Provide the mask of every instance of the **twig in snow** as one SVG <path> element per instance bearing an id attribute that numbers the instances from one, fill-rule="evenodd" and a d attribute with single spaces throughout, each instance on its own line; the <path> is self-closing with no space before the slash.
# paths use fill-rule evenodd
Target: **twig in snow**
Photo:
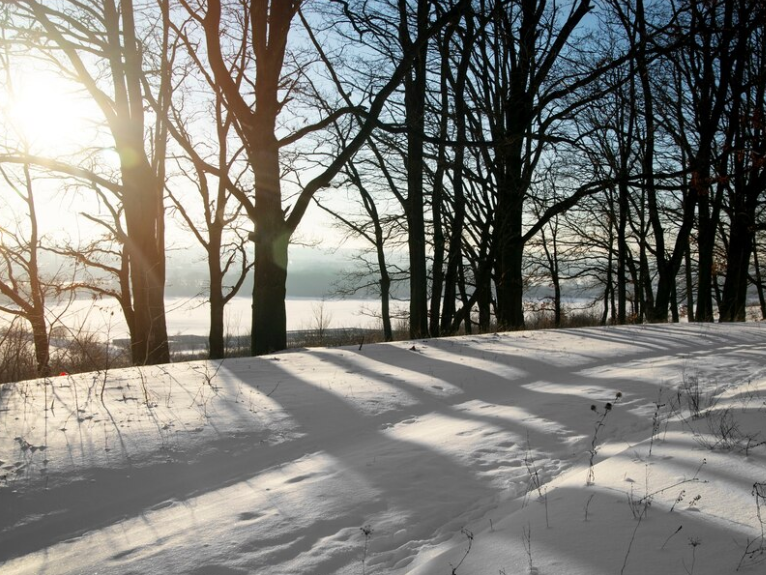
<path id="1" fill-rule="evenodd" d="M 369 541 L 373 531 L 370 525 L 366 525 L 360 528 L 360 530 L 363 534 L 365 538 L 362 562 L 362 574 L 366 575 L 366 561 L 369 545 Z"/>
<path id="2" fill-rule="evenodd" d="M 683 526 L 681 525 L 667 538 L 663 544 L 660 549 L 664 549 L 669 540 L 679 532 L 681 531 Z"/>
<path id="3" fill-rule="evenodd" d="M 457 575 L 457 570 L 463 563 L 467 557 L 471 550 L 474 536 L 473 533 L 465 528 L 461 529 L 461 531 L 466 537 L 468 541 L 468 545 L 465 551 L 463 556 L 456 566 L 449 565 L 452 567 L 451 575 Z"/>

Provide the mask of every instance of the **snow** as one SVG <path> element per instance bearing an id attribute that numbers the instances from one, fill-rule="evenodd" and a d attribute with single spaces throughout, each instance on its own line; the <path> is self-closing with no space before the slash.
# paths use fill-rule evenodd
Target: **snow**
<path id="1" fill-rule="evenodd" d="M 327 349 L 296 350 L 264 357 L 127 369 L 23 382 L 0 387 L 0 573 L 5 574 L 184 574 L 195 575 L 294 574 L 522 574 L 548 575 L 764 573 L 763 523 L 766 513 L 766 432 L 766 326 L 751 323 L 739 325 L 666 325 L 507 333 Z"/>

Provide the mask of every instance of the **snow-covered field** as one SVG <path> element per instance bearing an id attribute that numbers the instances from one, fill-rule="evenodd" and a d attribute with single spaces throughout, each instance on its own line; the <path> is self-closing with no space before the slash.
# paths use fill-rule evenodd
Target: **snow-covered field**
<path id="1" fill-rule="evenodd" d="M 148 367 L 24 382 L 0 387 L 0 570 L 2 574 L 122 574 L 269 575 L 396 574 L 567 575 L 764 573 L 766 504 L 766 390 L 766 324 L 681 325 L 545 331 L 295 351 L 259 358 Z"/>

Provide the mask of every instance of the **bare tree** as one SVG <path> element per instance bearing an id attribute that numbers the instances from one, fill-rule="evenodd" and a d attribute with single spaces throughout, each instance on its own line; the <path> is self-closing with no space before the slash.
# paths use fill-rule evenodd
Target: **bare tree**
<path id="1" fill-rule="evenodd" d="M 486 0 L 479 3 L 478 8 L 487 20 L 476 42 L 477 54 L 472 91 L 477 105 L 483 113 L 492 144 L 492 157 L 487 159 L 487 167 L 492 170 L 497 196 L 493 234 L 498 323 L 501 328 L 519 329 L 524 327 L 523 298 L 523 256 L 525 242 L 538 230 L 526 230 L 524 224 L 525 209 L 538 162 L 551 139 L 548 135 L 556 124 L 593 99 L 594 95 L 583 96 L 577 103 L 563 102 L 566 96 L 593 82 L 602 73 L 601 69 L 563 71 L 561 67 L 562 58 L 570 51 L 575 30 L 592 7 L 590 0 L 573 1 L 568 10 L 560 14 L 559 9 L 539 0 L 505 1 Z M 573 203 L 568 199 L 557 210 Z M 608 62 L 606 67 L 615 66 L 616 62 Z M 545 212 L 544 217 L 552 217 L 552 213 Z"/>
<path id="2" fill-rule="evenodd" d="M 171 103 L 168 112 L 168 130 L 184 155 L 176 158 L 181 177 L 188 184 L 177 191 L 168 189 L 168 195 L 175 211 L 205 252 L 209 278 L 208 297 L 210 308 L 209 353 L 211 359 L 222 359 L 225 354 L 224 308 L 239 292 L 253 266 L 246 252 L 247 234 L 242 231 L 242 206 L 233 195 L 244 196 L 243 185 L 248 179 L 248 166 L 241 161 L 242 149 L 232 137 L 233 124 L 231 115 L 226 111 L 220 94 L 216 93 L 210 77 L 206 75 L 195 52 L 195 45 L 179 26 L 176 31 L 188 50 L 194 66 L 211 88 L 212 100 L 202 113 L 212 119 L 213 136 L 195 137 L 193 128 L 187 126 L 192 123 L 190 107 L 181 97 Z M 183 192 L 184 188 L 195 189 L 198 201 L 192 205 L 201 209 L 201 219 L 197 217 Z M 223 285 L 228 276 L 232 285 Z M 156 108 L 160 102 L 153 102 Z"/>
<path id="3" fill-rule="evenodd" d="M 0 311 L 27 320 L 32 331 L 38 375 L 42 377 L 50 375 L 50 359 L 48 329 L 46 318 L 46 296 L 52 288 L 42 279 L 39 259 L 41 242 L 33 184 L 29 166 L 23 165 L 20 186 L 4 168 L 0 167 L 0 173 L 6 185 L 22 202 L 27 212 L 18 230 L 0 227 L 0 292 L 12 305 L 0 304 Z"/>
<path id="4" fill-rule="evenodd" d="M 731 78 L 731 105 L 727 113 L 726 132 L 730 134 L 728 170 L 718 175 L 726 189 L 727 197 L 723 207 L 729 222 L 729 231 L 726 243 L 726 273 L 720 305 L 720 321 L 745 321 L 750 272 L 750 263 L 755 251 L 755 232 L 765 224 L 758 217 L 766 192 L 766 97 L 766 5 L 762 2 L 747 0 L 734 1 L 737 25 L 734 51 L 736 62 Z"/>
<path id="5" fill-rule="evenodd" d="M 286 348 L 285 289 L 290 238 L 301 221 L 315 193 L 330 184 L 333 178 L 366 140 L 372 131 L 388 97 L 403 80 L 421 48 L 456 12 L 450 12 L 435 20 L 423 34 L 413 40 L 413 51 L 404 56 L 391 75 L 371 98 L 360 127 L 348 144 L 322 172 L 302 187 L 291 210 L 283 208 L 280 167 L 280 150 L 338 119 L 345 114 L 359 109 L 341 108 L 282 138 L 277 138 L 277 121 L 287 102 L 284 91 L 289 92 L 290 83 L 283 75 L 290 26 L 301 4 L 300 0 L 282 1 L 254 0 L 231 7 L 241 23 L 238 33 L 244 35 L 250 50 L 245 61 L 252 64 L 253 77 L 238 85 L 227 62 L 222 32 L 225 15 L 221 2 L 215 0 L 207 2 L 206 8 L 184 1 L 187 11 L 203 28 L 209 67 L 227 107 L 233 118 L 255 176 L 255 200 L 241 199 L 254 223 L 255 263 L 254 270 L 252 354 L 262 354 Z M 255 98 L 251 100 L 248 94 L 251 88 Z"/>
<path id="6" fill-rule="evenodd" d="M 660 278 L 653 320 L 666 321 L 669 298 L 693 222 L 693 210 L 697 207 L 698 233 L 697 242 L 699 254 L 696 321 L 713 321 L 712 287 L 713 259 L 715 240 L 723 197 L 723 187 L 716 180 L 716 143 L 720 135 L 719 128 L 729 97 L 730 83 L 736 68 L 732 46 L 734 38 L 734 3 L 715 1 L 707 4 L 680 2 L 677 7 L 680 31 L 689 41 L 675 53 L 675 64 L 678 68 L 678 77 L 682 83 L 674 96 L 679 99 L 678 110 L 684 113 L 688 111 L 689 118 L 679 117 L 677 133 L 679 144 L 684 147 L 691 174 L 686 195 L 684 222 L 676 234 L 676 243 L 670 258 L 664 262 L 664 244 L 658 244 L 657 253 Z M 653 227 L 657 230 L 656 215 L 652 215 Z"/>
<path id="7" fill-rule="evenodd" d="M 167 362 L 169 358 L 164 306 L 165 253 L 163 193 L 165 181 L 165 131 L 162 117 L 158 115 L 154 127 L 149 128 L 145 111 L 145 92 L 150 86 L 144 57 L 146 36 L 140 37 L 148 15 L 139 13 L 131 0 L 86 1 L 77 3 L 20 0 L 13 5 L 18 14 L 27 19 L 27 25 L 18 29 L 18 40 L 28 42 L 42 57 L 59 68 L 62 73 L 82 84 L 102 112 L 119 157 L 121 197 L 126 225 L 126 241 L 133 301 L 134 327 L 131 349 L 133 362 L 137 364 Z M 169 90 L 167 63 L 162 61 L 157 98 L 165 101 Z M 158 5 L 160 29 L 166 29 L 169 12 L 168 0 L 161 0 Z M 71 173 L 72 169 L 55 162 L 38 161 L 45 167 Z M 158 42 L 166 49 L 168 39 L 165 33 Z"/>
<path id="8" fill-rule="evenodd" d="M 104 297 L 116 299 L 122 311 L 131 338 L 133 342 L 135 327 L 128 252 L 125 248 L 127 241 L 122 207 L 118 200 L 95 184 L 90 184 L 98 201 L 97 205 L 103 206 L 105 213 L 84 212 L 80 215 L 94 224 L 102 232 L 83 245 L 54 245 L 47 248 L 51 252 L 67 258 L 79 264 L 80 277 L 58 289 L 72 293 L 86 291 L 99 298 Z"/>

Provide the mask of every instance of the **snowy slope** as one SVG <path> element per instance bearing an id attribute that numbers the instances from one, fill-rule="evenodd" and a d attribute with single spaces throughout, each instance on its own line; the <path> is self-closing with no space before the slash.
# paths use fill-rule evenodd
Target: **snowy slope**
<path id="1" fill-rule="evenodd" d="M 18 383 L 0 388 L 0 573 L 5 574 L 401 574 L 681 574 L 764 573 L 766 566 L 759 507 L 766 522 L 766 444 L 766 326 L 754 325 L 675 325 L 531 332 L 288 352 L 266 357 L 129 369 Z"/>

